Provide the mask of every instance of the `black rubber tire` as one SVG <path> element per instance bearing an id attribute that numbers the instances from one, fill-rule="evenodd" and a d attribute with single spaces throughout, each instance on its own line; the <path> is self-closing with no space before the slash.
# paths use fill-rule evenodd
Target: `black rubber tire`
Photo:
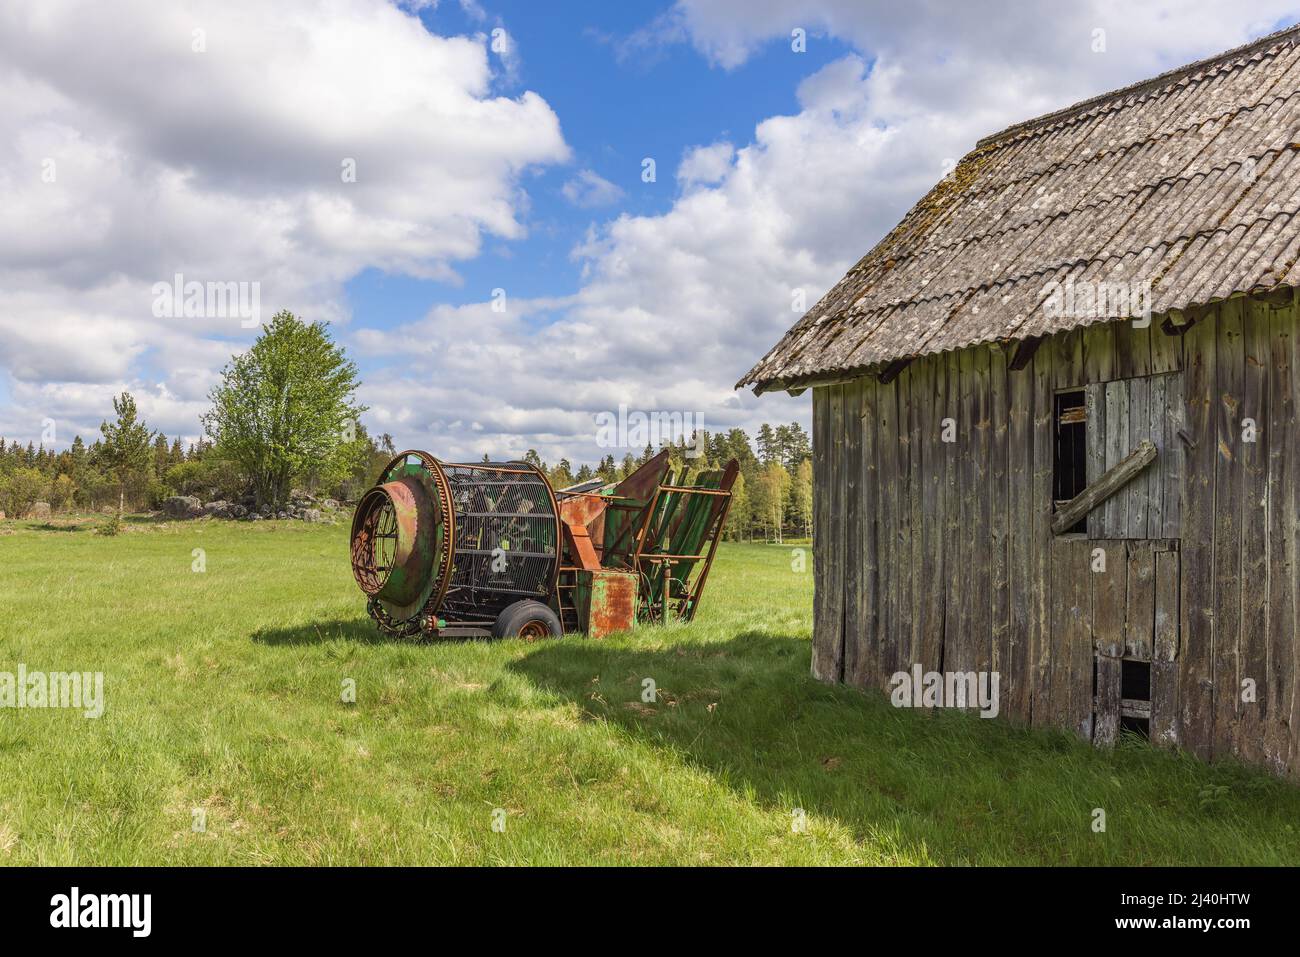
<path id="1" fill-rule="evenodd" d="M 562 633 L 561 623 L 556 613 L 548 606 L 535 600 L 522 600 L 507 607 L 498 617 L 493 626 L 492 632 L 494 637 L 501 638 L 526 637 L 534 640 L 541 637 L 559 637 Z M 522 635 L 526 628 L 531 633 Z"/>

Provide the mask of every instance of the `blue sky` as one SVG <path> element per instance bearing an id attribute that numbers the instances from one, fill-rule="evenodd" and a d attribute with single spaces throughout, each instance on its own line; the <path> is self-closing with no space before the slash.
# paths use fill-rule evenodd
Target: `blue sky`
<path id="1" fill-rule="evenodd" d="M 759 121 L 774 115 L 797 112 L 796 89 L 800 81 L 851 50 L 844 42 L 824 34 L 813 37 L 805 53 L 795 57 L 781 39 L 767 42 L 755 56 L 734 70 L 719 69 L 685 42 L 636 46 L 631 39 L 671 9 L 672 3 L 631 0 L 615 3 L 577 0 L 552 5 L 518 0 L 491 5 L 495 17 L 483 23 L 452 2 L 419 13 L 432 32 L 472 35 L 502 24 L 521 51 L 522 64 L 515 78 L 500 78 L 496 92 L 512 97 L 527 88 L 541 92 L 560 117 L 565 138 L 573 152 L 573 162 L 538 170 L 524 180 L 530 204 L 526 219 L 529 237 L 516 241 L 489 241 L 481 257 L 456 265 L 464 285 L 421 280 L 368 269 L 347 284 L 348 301 L 355 315 L 381 327 L 410 320 L 436 303 L 468 304 L 486 299 L 494 288 L 508 286 L 513 296 L 565 296 L 578 289 L 580 265 L 570 254 L 592 224 L 621 214 L 656 215 L 670 209 L 679 191 L 672 175 L 687 148 L 722 140 L 747 143 Z M 563 185 L 581 168 L 592 170 L 624 191 L 618 202 L 593 209 L 578 208 L 561 194 Z M 646 156 L 657 159 L 657 181 L 644 184 L 641 163 Z"/>

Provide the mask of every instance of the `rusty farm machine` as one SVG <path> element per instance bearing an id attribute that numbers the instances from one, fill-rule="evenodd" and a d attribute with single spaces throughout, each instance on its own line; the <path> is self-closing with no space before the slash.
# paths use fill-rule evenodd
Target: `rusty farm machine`
<path id="1" fill-rule="evenodd" d="M 394 457 L 359 503 L 352 526 L 351 557 L 354 576 L 368 600 L 368 612 L 383 632 L 400 637 L 515 636 L 533 638 L 577 632 L 597 637 L 644 622 L 690 621 L 697 611 L 727 512 L 738 464 L 733 460 L 719 471 L 673 473 L 665 450 L 618 483 L 589 482 L 556 491 L 541 470 L 525 462 L 447 464 L 422 451 L 408 451 Z"/>

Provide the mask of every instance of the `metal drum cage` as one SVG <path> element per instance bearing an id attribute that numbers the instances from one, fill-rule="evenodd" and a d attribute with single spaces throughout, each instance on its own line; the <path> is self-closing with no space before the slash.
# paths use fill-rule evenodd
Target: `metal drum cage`
<path id="1" fill-rule="evenodd" d="M 507 606 L 524 599 L 546 601 L 554 593 L 560 565 L 560 535 L 557 502 L 544 473 L 526 462 L 445 464 L 427 453 L 413 451 L 401 453 L 386 466 L 376 486 L 363 496 L 354 518 L 352 534 L 353 575 L 369 599 L 369 613 L 386 632 L 403 635 L 417 634 L 442 618 L 451 624 L 490 625 Z"/>
<path id="2" fill-rule="evenodd" d="M 449 620 L 491 623 L 508 604 L 531 598 L 545 602 L 554 591 L 560 563 L 560 540 L 557 504 L 549 483 L 538 469 L 524 462 L 447 464 L 443 466 L 450 488 L 455 530 L 451 578 L 441 608 Z"/>

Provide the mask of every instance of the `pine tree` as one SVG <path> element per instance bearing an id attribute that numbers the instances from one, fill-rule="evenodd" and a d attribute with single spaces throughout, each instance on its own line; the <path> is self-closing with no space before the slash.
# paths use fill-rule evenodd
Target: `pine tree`
<path id="1" fill-rule="evenodd" d="M 123 392 L 120 397 L 113 399 L 113 406 L 117 419 L 111 426 L 106 420 L 100 428 L 104 438 L 101 454 L 105 467 L 115 475 L 119 484 L 119 501 L 118 514 L 119 520 L 124 512 L 126 487 L 150 467 L 150 445 L 153 435 L 144 422 L 139 419 L 135 400 L 129 393 Z"/>

